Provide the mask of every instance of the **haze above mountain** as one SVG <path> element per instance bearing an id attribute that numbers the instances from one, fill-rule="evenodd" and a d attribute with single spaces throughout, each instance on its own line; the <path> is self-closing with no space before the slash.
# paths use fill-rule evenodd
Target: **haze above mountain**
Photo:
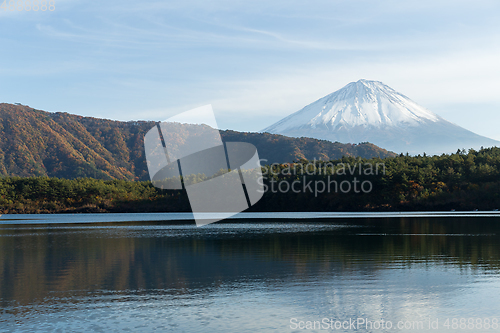
<path id="1" fill-rule="evenodd" d="M 500 142 L 474 133 L 450 122 L 421 106 L 402 94 L 379 81 L 361 80 L 350 83 L 341 89 L 318 100 L 261 131 L 295 137 L 308 137 L 333 141 L 354 143 L 363 142 L 370 142 L 384 148 L 398 153 L 423 154 L 438 154 L 455 152 L 460 149 L 500 146 Z"/>

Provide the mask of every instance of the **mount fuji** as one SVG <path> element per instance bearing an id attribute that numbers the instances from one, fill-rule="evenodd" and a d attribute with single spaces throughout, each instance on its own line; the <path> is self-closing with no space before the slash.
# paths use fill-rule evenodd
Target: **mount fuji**
<path id="1" fill-rule="evenodd" d="M 407 97 L 379 81 L 362 80 L 350 83 L 341 89 L 320 99 L 266 128 L 261 132 L 266 132 L 294 137 L 308 137 L 346 143 L 370 142 L 384 148 L 398 153 L 423 154 L 438 154 L 455 152 L 459 149 L 478 149 L 482 146 L 500 146 L 500 142 L 474 133 L 448 121 L 419 105 Z"/>

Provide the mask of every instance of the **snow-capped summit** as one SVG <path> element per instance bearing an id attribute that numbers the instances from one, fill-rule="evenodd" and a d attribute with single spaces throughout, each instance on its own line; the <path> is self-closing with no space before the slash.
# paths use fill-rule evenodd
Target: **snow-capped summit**
<path id="1" fill-rule="evenodd" d="M 271 133 L 299 137 L 303 136 L 334 141 L 356 143 L 368 141 L 390 150 L 401 152 L 438 154 L 445 152 L 454 152 L 458 149 L 478 148 L 482 146 L 500 145 L 500 142 L 480 136 L 451 123 L 416 103 L 407 97 L 379 81 L 360 80 L 350 83 L 341 89 L 318 100 L 272 125 L 262 131 Z"/>

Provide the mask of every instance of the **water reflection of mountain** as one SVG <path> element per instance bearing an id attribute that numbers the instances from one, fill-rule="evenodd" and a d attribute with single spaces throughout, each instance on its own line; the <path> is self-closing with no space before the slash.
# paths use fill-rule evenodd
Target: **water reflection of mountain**
<path id="1" fill-rule="evenodd" d="M 430 218 L 403 218 L 399 219 L 380 219 L 348 220 L 348 224 L 339 224 L 339 220 L 317 223 L 271 226 L 265 224 L 221 225 L 205 228 L 189 226 L 142 225 L 134 224 L 90 226 L 83 225 L 7 227 L 0 228 L 0 291 L 2 306 L 12 305 L 13 300 L 19 304 L 29 304 L 53 297 L 73 296 L 99 290 L 127 293 L 132 290 L 163 290 L 167 293 L 180 294 L 206 290 L 231 283 L 244 283 L 248 281 L 291 281 L 322 277 L 375 275 L 382 270 L 396 268 L 403 269 L 419 266 L 434 266 L 447 265 L 487 272 L 500 270 L 500 243 L 498 218 L 478 218 L 444 219 Z"/>

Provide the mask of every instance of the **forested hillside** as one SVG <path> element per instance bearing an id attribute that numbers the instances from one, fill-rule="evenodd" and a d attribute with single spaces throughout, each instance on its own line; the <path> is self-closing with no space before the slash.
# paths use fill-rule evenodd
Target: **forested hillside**
<path id="1" fill-rule="evenodd" d="M 65 113 L 51 113 L 37 110 L 24 106 L 5 104 L 0 104 L 0 174 L 6 176 L 46 176 L 64 178 L 91 177 L 106 179 L 125 179 L 134 180 L 147 178 L 146 167 L 144 159 L 143 139 L 144 133 L 154 124 L 150 122 L 122 122 L 72 115 Z"/>
<path id="2" fill-rule="evenodd" d="M 454 154 L 435 156 L 399 156 L 382 159 L 378 158 L 369 159 L 345 157 L 327 162 L 314 162 L 303 160 L 298 163 L 269 166 L 263 166 L 265 193 L 261 200 L 250 211 L 387 211 L 486 210 L 500 209 L 500 148 L 489 148 L 478 151 L 458 151 Z M 16 177 L 12 178 L 0 177 L 0 214 L 9 213 L 115 212 L 190 212 L 190 205 L 185 191 L 175 190 L 160 190 L 147 181 L 143 182 L 118 180 L 100 180 L 85 178 L 70 180 L 44 177 L 28 178 Z M 326 191 L 322 184 L 330 184 L 330 190 Z M 354 185 L 357 181 L 357 191 Z M 339 184 L 338 190 L 334 184 Z"/>
<path id="3" fill-rule="evenodd" d="M 139 121 L 123 122 L 89 117 L 85 117 L 59 112 L 55 113 L 37 110 L 26 106 L 1 103 L 0 108 L 0 176 L 45 176 L 72 179 L 80 177 L 88 177 L 105 179 L 147 180 L 148 176 L 143 145 L 144 134 L 156 124 L 152 121 Z M 241 141 L 253 143 L 258 149 L 261 158 L 267 159 L 269 163 L 277 162 L 282 163 L 302 159 L 336 159 L 342 156 L 381 157 L 394 156 L 390 152 L 368 143 L 357 144 L 344 144 L 305 138 L 293 138 L 265 133 L 244 133 L 232 131 L 221 131 L 224 141 Z"/>

